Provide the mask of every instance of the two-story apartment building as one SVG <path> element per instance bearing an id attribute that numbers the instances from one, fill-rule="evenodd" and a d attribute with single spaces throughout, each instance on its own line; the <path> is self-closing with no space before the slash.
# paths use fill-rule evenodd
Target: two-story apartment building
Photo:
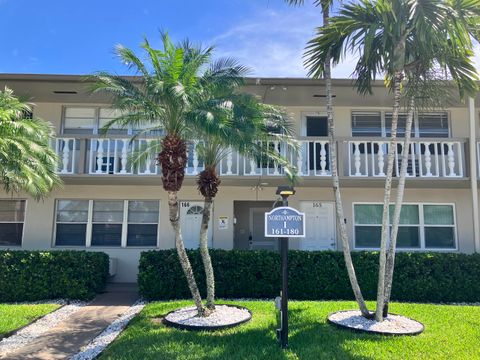
<path id="1" fill-rule="evenodd" d="M 99 129 L 116 115 L 105 96 L 88 94 L 87 85 L 81 76 L 59 75 L 16 75 L 0 74 L 0 87 L 9 86 L 18 95 L 28 97 L 34 104 L 33 115 L 52 122 L 58 135 L 53 145 L 61 159 L 58 169 L 65 186 L 53 191 L 50 196 L 38 202 L 22 194 L 0 194 L 0 247 L 15 249 L 75 249 L 107 252 L 116 264 L 115 282 L 135 282 L 140 252 L 174 247 L 174 236 L 168 220 L 167 200 L 154 157 L 139 167 L 132 167 L 128 159 L 132 151 L 160 135 L 143 136 L 132 143 L 128 140 L 138 129 L 113 129 L 107 136 L 99 135 Z M 448 105 L 445 109 L 431 110 L 416 114 L 404 206 L 399 233 L 398 250 L 419 251 L 445 251 L 470 253 L 480 251 L 477 181 L 480 157 L 480 143 L 476 142 L 480 126 L 478 98 Z M 334 79 L 336 138 L 346 222 L 353 250 L 378 249 L 380 238 L 382 202 L 391 119 L 392 99 L 381 81 L 375 84 L 374 95 L 365 97 L 356 94 L 350 80 Z M 284 106 L 291 116 L 300 145 L 298 151 L 276 142 L 267 145 L 282 153 L 300 169 L 301 181 L 289 203 L 307 214 L 306 239 L 291 239 L 291 248 L 307 250 L 341 250 L 337 235 L 330 173 L 324 84 L 321 80 L 268 78 L 248 80 L 244 91 L 255 93 L 265 102 Z M 264 212 L 271 209 L 276 198 L 276 187 L 285 183 L 282 168 L 275 163 L 246 159 L 232 152 L 219 166 L 222 183 L 215 202 L 209 240 L 212 247 L 226 249 L 277 249 L 276 240 L 264 237 Z M 202 166 L 193 141 L 189 146 L 189 158 L 186 179 L 180 195 L 182 228 L 186 247 L 197 248 L 203 199 L 196 189 L 195 179 Z M 397 175 L 401 160 L 397 155 L 394 171 Z M 403 116 L 400 121 L 401 134 Z"/>

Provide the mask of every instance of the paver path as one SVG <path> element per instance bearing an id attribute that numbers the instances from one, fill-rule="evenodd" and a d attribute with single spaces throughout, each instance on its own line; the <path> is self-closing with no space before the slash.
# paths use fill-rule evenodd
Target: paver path
<path id="1" fill-rule="evenodd" d="M 84 346 L 97 336 L 109 325 L 132 305 L 138 298 L 138 292 L 135 286 L 130 284 L 112 284 L 107 288 L 107 292 L 99 295 L 88 305 L 76 312 L 67 319 L 49 330 L 38 338 L 30 343 L 15 351 L 5 355 L 0 359 L 19 360 L 30 359 L 41 360 L 67 359 L 74 355 Z"/>

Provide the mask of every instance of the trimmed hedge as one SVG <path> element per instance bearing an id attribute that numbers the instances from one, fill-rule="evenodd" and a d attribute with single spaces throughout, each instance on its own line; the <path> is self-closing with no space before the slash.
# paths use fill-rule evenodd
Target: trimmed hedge
<path id="1" fill-rule="evenodd" d="M 109 258 L 107 254 L 99 252 L 73 251 L 10 251 L 0 251 L 0 302 L 35 301 L 39 300 L 60 298 L 71 299 L 89 299 L 104 289 L 109 272 Z"/>
<path id="2" fill-rule="evenodd" d="M 399 301 L 424 302 L 480 302 L 480 254 L 422 253 L 402 253 L 397 253 L 392 298 Z M 216 297 L 221 298 L 272 298 L 278 295 L 281 287 L 280 258 L 277 252 L 234 250 L 229 251 L 212 249 L 211 253 L 216 279 Z M 342 253 L 329 251 L 309 252 L 291 250 L 289 254 L 289 296 L 293 299 L 354 299 L 348 278 Z M 175 250 L 161 250 L 141 253 L 138 281 L 141 295 L 150 300 L 160 300 L 189 298 L 190 294 Z M 365 299 L 375 300 L 378 274 L 378 252 L 353 252 L 352 257 Z M 204 296 L 205 278 L 199 251 L 188 251 L 195 275 Z"/>

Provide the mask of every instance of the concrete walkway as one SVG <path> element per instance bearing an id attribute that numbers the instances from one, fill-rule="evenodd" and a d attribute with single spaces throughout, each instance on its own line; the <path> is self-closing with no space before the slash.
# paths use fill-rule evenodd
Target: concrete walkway
<path id="1" fill-rule="evenodd" d="M 129 308 L 138 298 L 138 291 L 136 285 L 132 284 L 109 284 L 105 293 L 99 295 L 88 305 L 76 312 L 64 321 L 55 326 L 32 342 L 24 346 L 20 349 L 5 355 L 1 359 L 22 360 L 27 359 L 44 360 L 63 359 L 67 359 L 74 355 L 84 346 L 97 336 L 109 325 Z"/>

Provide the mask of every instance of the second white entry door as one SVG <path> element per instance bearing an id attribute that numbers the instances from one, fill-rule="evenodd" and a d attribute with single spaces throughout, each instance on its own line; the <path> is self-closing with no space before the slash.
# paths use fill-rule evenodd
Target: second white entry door
<path id="1" fill-rule="evenodd" d="M 335 240 L 336 236 L 335 223 L 334 204 L 329 202 L 303 201 L 300 204 L 301 211 L 305 213 L 306 229 L 306 237 L 300 239 L 300 250 L 307 250 L 311 251 L 320 250 L 335 250 Z"/>
<path id="2" fill-rule="evenodd" d="M 185 248 L 190 249 L 199 249 L 200 234 L 200 230 L 202 218 L 203 206 L 203 202 L 199 201 L 182 201 L 180 204 L 180 218 L 182 234 Z M 212 245 L 212 218 L 210 218 L 208 237 L 208 244 L 210 248 Z"/>

